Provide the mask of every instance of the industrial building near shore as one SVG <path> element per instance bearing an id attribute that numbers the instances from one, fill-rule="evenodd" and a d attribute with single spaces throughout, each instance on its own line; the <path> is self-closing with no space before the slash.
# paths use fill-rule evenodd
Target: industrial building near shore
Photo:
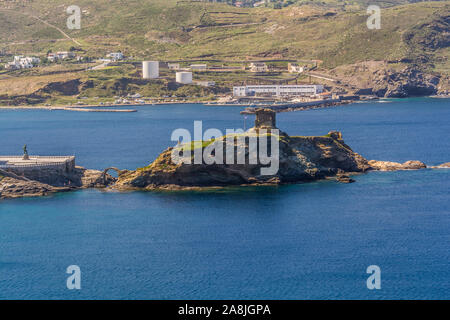
<path id="1" fill-rule="evenodd" d="M 252 97 L 256 96 L 263 97 L 316 97 L 324 94 L 324 86 L 320 84 L 290 84 L 273 84 L 271 85 L 257 85 L 235 86 L 233 88 L 233 97 Z M 215 81 L 205 81 L 193 80 L 193 71 L 180 71 L 186 69 L 181 69 L 179 63 L 168 63 L 162 66 L 175 71 L 175 83 L 187 85 L 192 84 L 208 87 L 215 86 Z M 155 79 L 159 78 L 160 61 L 142 61 L 142 75 L 144 79 Z M 206 64 L 190 65 L 190 70 L 206 70 L 207 66 Z M 299 72 L 303 70 L 296 64 L 289 64 L 289 72 Z M 253 68 L 260 67 L 265 70 L 265 63 L 252 63 Z"/>
<path id="2" fill-rule="evenodd" d="M 322 93 L 324 89 L 323 85 L 249 85 L 245 86 L 233 86 L 233 96 L 239 97 L 254 96 L 278 96 L 276 97 L 285 96 L 313 96 Z"/>

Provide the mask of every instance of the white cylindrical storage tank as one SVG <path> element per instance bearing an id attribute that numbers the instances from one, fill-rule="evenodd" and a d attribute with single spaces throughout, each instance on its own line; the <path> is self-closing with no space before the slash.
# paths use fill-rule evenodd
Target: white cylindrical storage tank
<path id="1" fill-rule="evenodd" d="M 151 79 L 158 78 L 159 76 L 159 62 L 157 61 L 143 61 L 142 64 L 143 74 L 143 78 L 146 79 Z"/>
<path id="2" fill-rule="evenodd" d="M 191 84 L 192 82 L 192 72 L 177 72 L 176 75 L 176 81 L 177 83 L 186 84 Z"/>

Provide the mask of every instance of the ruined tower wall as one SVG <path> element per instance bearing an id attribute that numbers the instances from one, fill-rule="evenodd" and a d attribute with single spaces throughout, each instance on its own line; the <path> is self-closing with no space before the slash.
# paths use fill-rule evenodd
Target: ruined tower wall
<path id="1" fill-rule="evenodd" d="M 272 128 L 276 128 L 276 114 L 273 110 L 269 109 L 265 109 L 261 108 L 262 109 L 257 109 L 255 112 L 256 117 L 255 120 L 255 128 L 265 128 L 263 127 Z"/>

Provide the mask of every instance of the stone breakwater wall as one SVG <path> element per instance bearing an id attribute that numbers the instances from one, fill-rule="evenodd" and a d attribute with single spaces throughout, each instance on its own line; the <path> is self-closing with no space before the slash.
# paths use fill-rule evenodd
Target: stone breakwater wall
<path id="1" fill-rule="evenodd" d="M 271 109 L 275 111 L 288 109 L 293 108 L 312 107 L 330 103 L 337 103 L 341 101 L 340 99 L 323 99 L 325 100 L 310 101 L 306 102 L 286 103 L 288 104 L 274 105 L 270 106 L 270 110 Z"/>
<path id="2" fill-rule="evenodd" d="M 299 102 L 279 104 L 270 105 L 263 107 L 269 109 L 278 112 L 282 112 L 296 110 L 304 110 L 323 107 L 327 106 L 341 103 L 343 101 L 340 99 L 323 99 L 325 100 L 320 100 L 304 102 Z M 254 114 L 259 107 L 248 107 L 243 111 L 241 111 L 241 114 Z"/>
<path id="3" fill-rule="evenodd" d="M 6 157 L 2 156 L 0 160 L 0 169 L 7 171 L 28 179 L 54 185 L 63 184 L 67 177 L 71 175 L 75 168 L 75 156 L 63 157 L 50 157 L 30 156 L 29 163 L 19 162 L 14 162 L 14 159 L 20 160 L 23 156 L 14 156 Z M 11 159 L 10 163 L 6 163 L 1 160 L 6 158 Z"/>

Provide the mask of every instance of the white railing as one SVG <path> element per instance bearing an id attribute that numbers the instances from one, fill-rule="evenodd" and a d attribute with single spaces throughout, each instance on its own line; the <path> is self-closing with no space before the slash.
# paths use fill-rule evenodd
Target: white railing
<path id="1" fill-rule="evenodd" d="M 75 159 L 75 156 L 43 156 L 29 155 L 29 158 L 32 159 L 43 159 L 47 158 L 52 159 L 64 159 L 71 160 Z M 2 155 L 1 154 L 0 159 L 11 159 L 9 158 L 18 159 L 22 159 L 23 157 L 23 155 L 19 156 L 15 155 L 8 156 L 10 155 Z"/>
<path id="2" fill-rule="evenodd" d="M 30 160 L 25 160 L 29 163 L 14 164 L 14 163 L 10 164 L 6 164 L 0 165 L 0 169 L 4 169 L 39 168 L 63 168 L 69 163 L 74 162 L 76 156 L 30 156 Z M 64 159 L 64 161 L 53 162 L 45 163 L 33 162 L 33 160 L 38 160 L 40 159 Z M 4 160 L 11 159 L 22 159 L 24 156 L 0 156 L 0 162 L 3 158 Z"/>

